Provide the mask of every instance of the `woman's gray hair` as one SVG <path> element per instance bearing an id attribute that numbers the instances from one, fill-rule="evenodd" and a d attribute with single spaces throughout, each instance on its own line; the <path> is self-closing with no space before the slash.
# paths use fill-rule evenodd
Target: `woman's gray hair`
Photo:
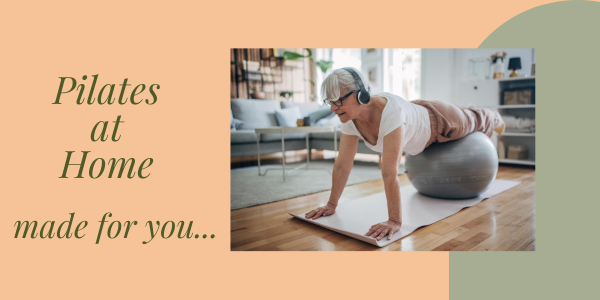
<path id="1" fill-rule="evenodd" d="M 324 100 L 329 100 L 334 101 L 340 99 L 340 90 L 352 91 L 359 90 L 359 86 L 354 78 L 351 73 L 346 70 L 342 69 L 336 69 L 324 79 L 321 88 L 321 98 Z M 352 68 L 359 76 L 366 90 L 369 91 L 369 84 L 361 72 L 355 68 Z"/>

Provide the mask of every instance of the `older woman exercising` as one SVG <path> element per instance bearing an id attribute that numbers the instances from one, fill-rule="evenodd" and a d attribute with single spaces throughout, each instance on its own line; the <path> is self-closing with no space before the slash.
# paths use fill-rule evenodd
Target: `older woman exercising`
<path id="1" fill-rule="evenodd" d="M 321 93 L 324 101 L 339 118 L 342 123 L 339 154 L 333 168 L 332 189 L 328 203 L 307 213 L 305 217 L 311 219 L 328 216 L 334 213 L 352 168 L 358 144 L 359 138 L 363 139 L 367 147 L 382 154 L 382 174 L 388 209 L 388 220 L 374 225 L 370 229 L 365 235 L 379 240 L 387 236 L 390 240 L 392 235 L 399 230 L 402 223 L 401 200 L 398 173 L 399 162 L 403 151 L 414 156 L 435 142 L 444 142 L 458 139 L 472 132 L 480 131 L 491 137 L 493 131 L 502 133 L 505 125 L 498 113 L 485 108 L 463 108 L 443 102 L 419 100 L 410 102 L 390 93 L 384 93 L 369 95 L 369 87 L 362 74 L 354 68 L 341 68 L 333 71 L 323 82 Z"/>

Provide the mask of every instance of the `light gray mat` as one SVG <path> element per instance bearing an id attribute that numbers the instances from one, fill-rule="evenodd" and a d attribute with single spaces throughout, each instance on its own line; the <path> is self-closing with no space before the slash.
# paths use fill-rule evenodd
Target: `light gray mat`
<path id="1" fill-rule="evenodd" d="M 399 232 L 395 233 L 390 241 L 386 237 L 378 241 L 374 238 L 364 236 L 369 230 L 372 225 L 388 220 L 387 203 L 385 193 L 380 193 L 356 199 L 339 204 L 334 215 L 311 220 L 304 218 L 307 212 L 298 214 L 290 214 L 298 219 L 312 223 L 368 243 L 381 247 L 385 246 L 411 233 L 420 227 L 432 224 L 458 212 L 463 208 L 472 206 L 487 198 L 492 197 L 516 186 L 522 182 L 496 179 L 488 189 L 479 197 L 461 200 L 447 200 L 429 197 L 421 194 L 411 185 L 401 188 L 402 214 L 402 224 Z"/>
<path id="2" fill-rule="evenodd" d="M 331 174 L 324 170 L 298 170 L 289 175 L 284 183 L 281 170 L 271 170 L 264 176 L 258 176 L 258 167 L 247 167 L 249 168 L 231 169 L 231 210 L 234 210 L 315 193 L 332 189 Z M 355 161 L 347 185 L 351 185 L 382 178 L 381 173 L 377 163 Z M 330 159 L 310 162 L 310 168 L 325 168 L 332 170 L 334 161 Z M 266 166 L 261 166 L 261 172 L 265 172 L 266 168 L 280 168 L 282 165 L 268 165 Z M 286 164 L 286 169 L 290 170 L 303 163 L 295 163 L 293 164 Z M 399 170 L 399 174 L 405 173 L 404 168 L 402 165 Z"/>

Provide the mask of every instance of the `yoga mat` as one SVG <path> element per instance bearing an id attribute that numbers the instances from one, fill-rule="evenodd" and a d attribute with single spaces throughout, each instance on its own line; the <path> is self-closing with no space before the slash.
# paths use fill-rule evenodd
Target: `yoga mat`
<path id="1" fill-rule="evenodd" d="M 460 200 L 447 200 L 429 197 L 421 194 L 411 185 L 401 188 L 402 214 L 403 221 L 399 232 L 395 233 L 390 241 L 386 237 L 379 241 L 374 238 L 364 236 L 372 225 L 388 220 L 387 203 L 386 197 L 384 192 L 357 199 L 339 204 L 334 215 L 323 217 L 313 220 L 304 218 L 307 212 L 299 214 L 290 214 L 298 219 L 315 224 L 365 242 L 382 247 L 408 235 L 420 227 L 432 224 L 458 212 L 463 208 L 472 206 L 487 198 L 497 195 L 516 186 L 522 182 L 496 179 L 492 184 L 489 189 L 480 196 L 475 198 Z"/>

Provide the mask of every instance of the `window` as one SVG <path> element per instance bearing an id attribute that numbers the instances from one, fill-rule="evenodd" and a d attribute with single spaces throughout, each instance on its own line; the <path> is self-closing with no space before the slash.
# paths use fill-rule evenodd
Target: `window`
<path id="1" fill-rule="evenodd" d="M 329 61 L 333 61 L 333 65 L 325 75 L 317 66 L 316 75 L 316 79 L 315 83 L 317 100 L 322 103 L 322 101 L 320 93 L 321 89 L 321 85 L 325 77 L 333 70 L 345 67 L 353 67 L 361 71 L 361 49 L 315 49 L 315 55 L 316 61 L 323 60 Z"/>
<path id="2" fill-rule="evenodd" d="M 334 49 L 315 49 L 315 57 L 316 61 L 323 60 L 333 61 L 333 65 L 326 75 L 318 68 L 316 69 L 315 91 L 317 99 L 322 100 L 320 94 L 321 84 L 323 80 L 332 70 L 347 67 L 353 67 L 359 70 L 369 79 L 372 90 L 372 93 L 387 92 L 398 95 L 407 100 L 416 100 L 421 98 L 421 49 Z"/>
<path id="3" fill-rule="evenodd" d="M 399 95 L 406 100 L 417 100 L 421 98 L 421 49 L 386 49 L 388 53 L 390 62 L 388 67 L 389 73 L 389 88 L 384 84 L 384 89 L 393 94 Z"/>

